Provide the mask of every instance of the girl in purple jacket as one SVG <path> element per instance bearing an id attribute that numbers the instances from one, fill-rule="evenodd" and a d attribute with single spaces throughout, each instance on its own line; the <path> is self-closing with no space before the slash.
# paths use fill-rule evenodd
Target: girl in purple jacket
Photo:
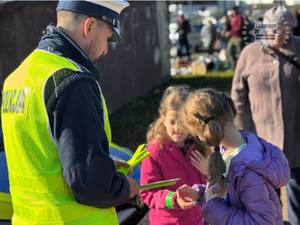
<path id="1" fill-rule="evenodd" d="M 185 184 L 191 185 L 199 183 L 206 184 L 206 180 L 199 170 L 207 175 L 207 161 L 204 157 L 208 155 L 204 148 L 186 143 L 188 134 L 182 127 L 177 114 L 180 108 L 188 95 L 188 88 L 185 86 L 175 86 L 167 88 L 161 101 L 159 111 L 159 117 L 149 128 L 147 135 L 147 139 L 148 145 L 147 149 L 151 155 L 143 160 L 141 168 L 141 185 L 157 181 L 175 178 L 181 178 L 176 185 L 167 187 L 141 191 L 141 197 L 150 209 L 149 218 L 151 225 L 201 225 L 202 221 L 201 210 L 199 205 L 186 210 L 181 209 L 178 205 L 176 192 L 177 188 Z M 201 157 L 202 161 L 194 160 Z M 198 151 L 202 150 L 202 154 Z"/>
<path id="2" fill-rule="evenodd" d="M 204 188 L 198 188 L 198 192 L 186 185 L 178 189 L 178 198 L 188 202 L 192 207 L 192 200 L 199 200 L 203 195 L 205 199 L 202 209 L 202 214 L 206 222 L 211 225 L 283 225 L 282 212 L 280 202 L 275 190 L 283 186 L 288 182 L 289 176 L 289 169 L 287 161 L 281 150 L 275 146 L 263 140 L 252 133 L 245 131 L 239 131 L 233 123 L 236 113 L 233 102 L 230 98 L 219 92 L 212 89 L 204 89 L 196 91 L 189 96 L 184 106 L 181 114 L 190 132 L 205 142 L 209 146 L 215 150 L 209 160 L 208 175 L 208 184 L 204 194 Z M 221 156 L 219 145 L 224 151 Z"/>

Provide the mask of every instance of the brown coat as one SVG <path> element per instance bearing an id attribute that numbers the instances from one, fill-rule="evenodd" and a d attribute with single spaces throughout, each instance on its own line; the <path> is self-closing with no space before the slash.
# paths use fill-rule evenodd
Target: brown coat
<path id="1" fill-rule="evenodd" d="M 238 114 L 236 120 L 237 126 L 242 129 L 251 130 L 255 132 L 261 137 L 283 149 L 288 159 L 291 168 L 300 167 L 300 71 L 294 66 L 286 60 L 274 54 L 257 43 L 252 43 L 244 48 L 238 61 L 232 85 L 231 96 L 237 109 Z M 295 56 L 298 63 L 300 63 L 300 38 L 293 35 L 285 47 L 280 50 L 287 55 L 291 55 Z"/>

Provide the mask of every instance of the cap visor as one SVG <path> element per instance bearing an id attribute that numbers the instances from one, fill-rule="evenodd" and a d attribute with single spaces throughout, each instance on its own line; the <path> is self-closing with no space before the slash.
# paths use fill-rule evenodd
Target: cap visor
<path id="1" fill-rule="evenodd" d="M 112 27 L 113 34 L 112 35 L 110 39 L 109 37 L 109 42 L 120 42 L 121 40 L 121 36 L 118 28 L 116 27 Z"/>

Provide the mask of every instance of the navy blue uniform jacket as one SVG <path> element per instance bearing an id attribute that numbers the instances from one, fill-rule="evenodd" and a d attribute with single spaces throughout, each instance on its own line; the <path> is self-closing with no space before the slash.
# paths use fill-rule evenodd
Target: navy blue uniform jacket
<path id="1" fill-rule="evenodd" d="M 125 176 L 120 173 L 116 172 L 113 160 L 109 157 L 108 144 L 104 128 L 104 121 L 100 96 L 100 91 L 97 83 L 86 80 L 75 82 L 65 89 L 56 102 L 53 110 L 48 113 L 51 130 L 59 150 L 59 157 L 63 170 L 63 175 L 66 182 L 69 186 L 78 202 L 88 205 L 103 208 L 120 205 L 128 200 L 129 192 L 129 185 Z M 70 59 L 78 64 L 82 69 L 87 71 L 92 74 L 97 80 L 98 76 L 96 69 L 88 57 L 72 39 L 59 28 L 49 25 L 37 48 L 42 49 Z"/>

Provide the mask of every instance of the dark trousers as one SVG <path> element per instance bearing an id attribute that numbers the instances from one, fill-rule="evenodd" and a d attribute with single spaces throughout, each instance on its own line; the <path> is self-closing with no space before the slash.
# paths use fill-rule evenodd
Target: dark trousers
<path id="1" fill-rule="evenodd" d="M 288 204 L 288 219 L 291 225 L 300 225 L 300 167 L 296 168 L 292 168 L 291 171 L 291 179 L 290 179 L 286 189 L 287 190 Z"/>
<path id="2" fill-rule="evenodd" d="M 189 44 L 187 39 L 179 39 L 179 43 L 178 56 L 181 57 L 186 55 L 186 56 L 190 57 Z"/>

